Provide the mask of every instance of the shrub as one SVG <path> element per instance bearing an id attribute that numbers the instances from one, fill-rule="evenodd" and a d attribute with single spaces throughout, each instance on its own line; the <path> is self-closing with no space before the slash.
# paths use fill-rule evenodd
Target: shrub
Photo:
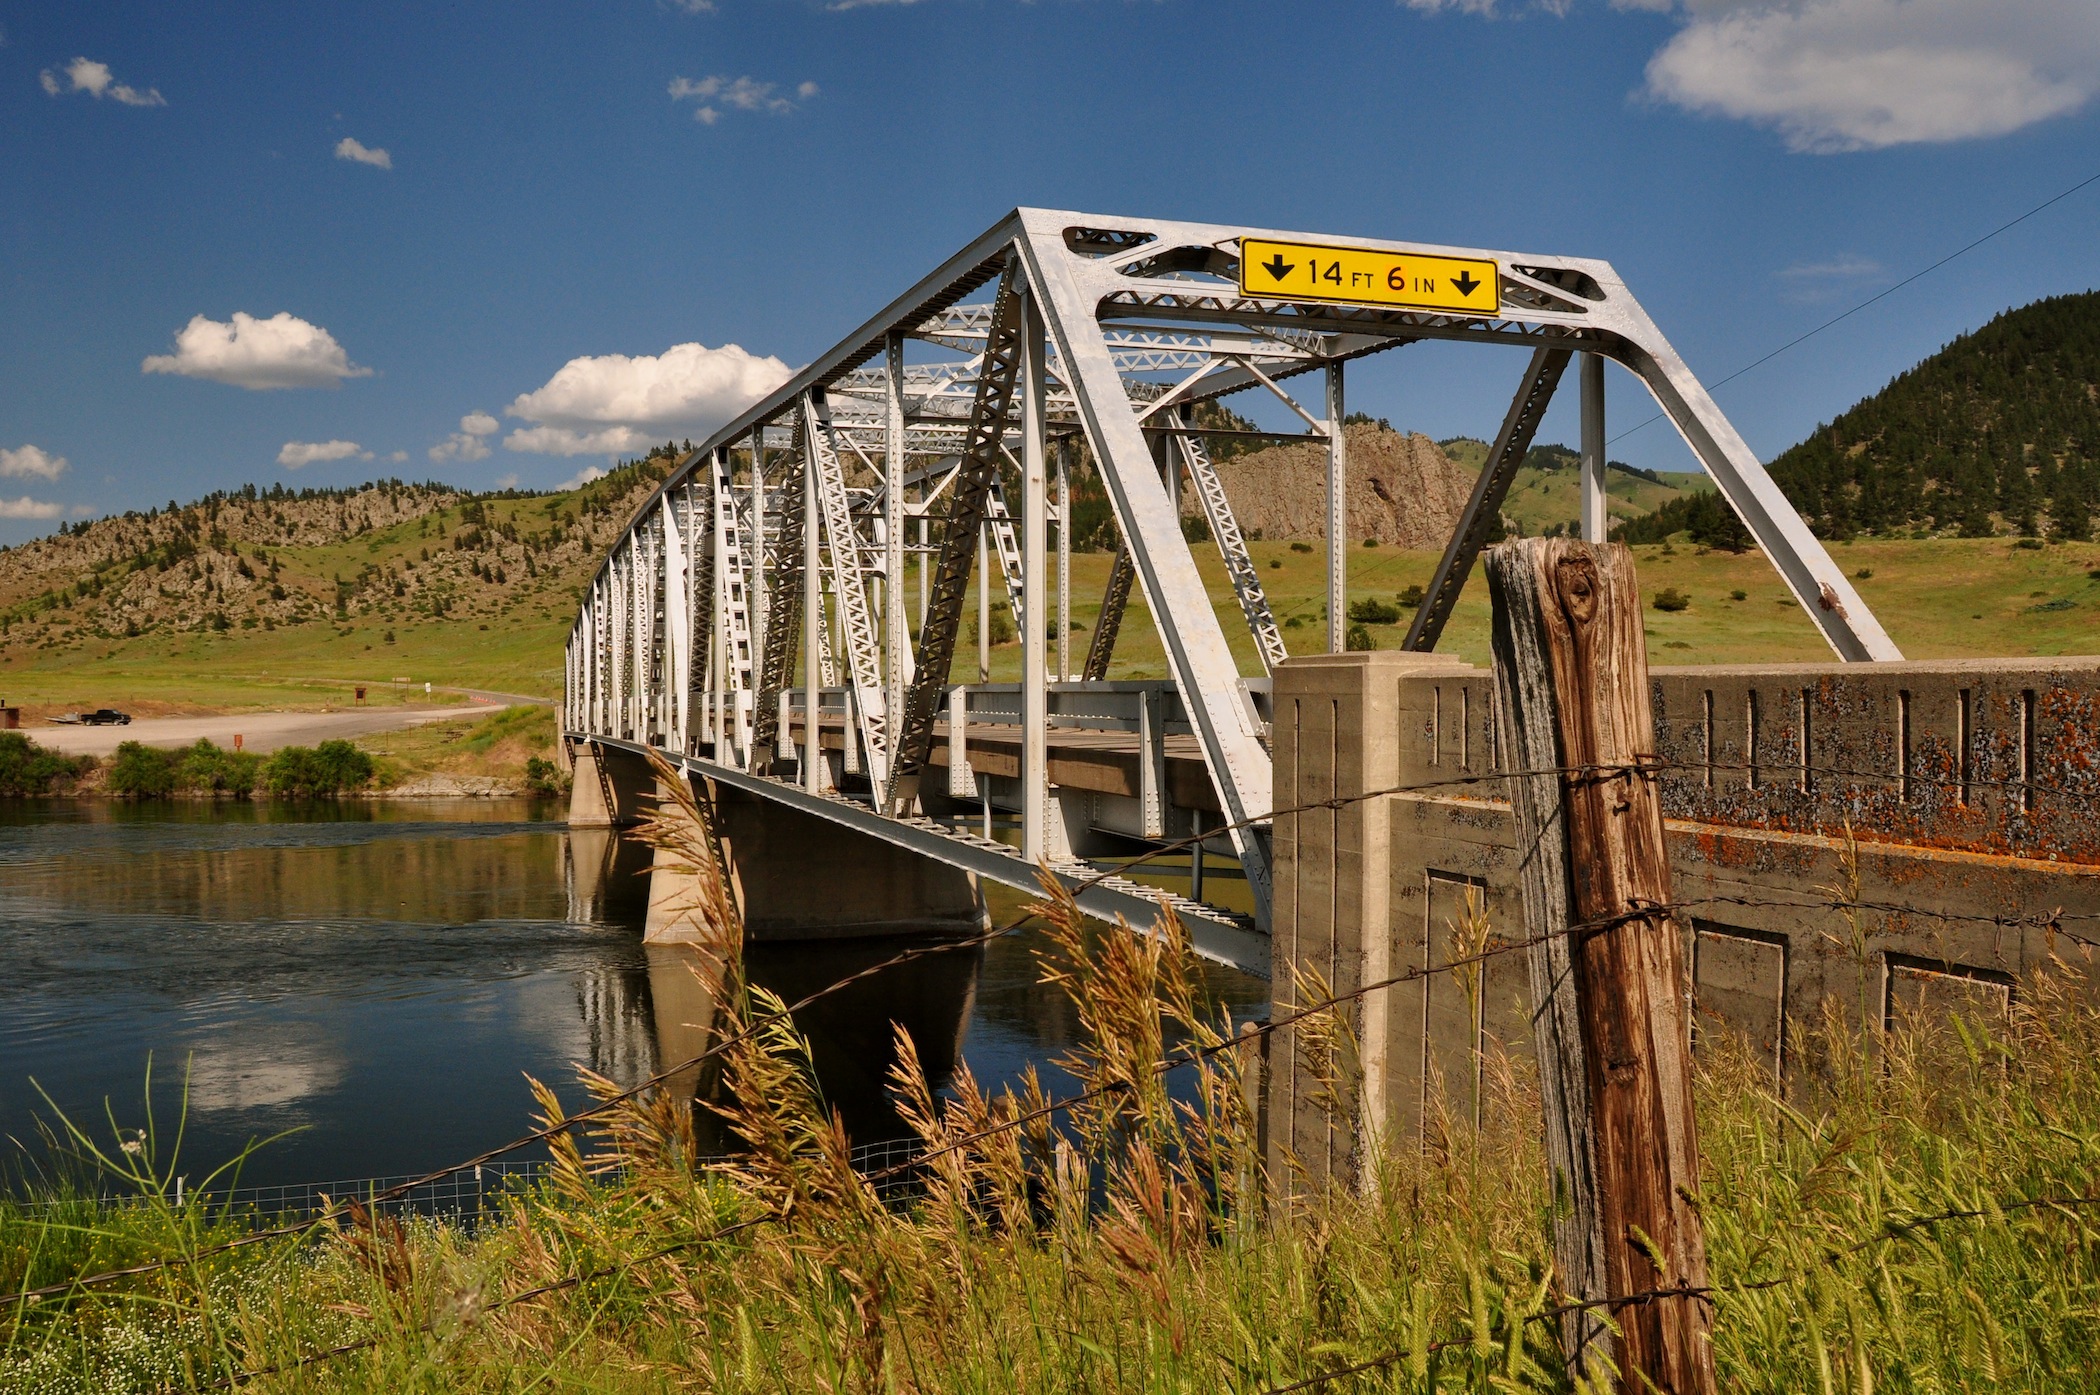
<path id="1" fill-rule="evenodd" d="M 177 765 L 181 758 L 178 752 L 149 747 L 137 741 L 126 741 L 117 748 L 110 768 L 108 787 L 112 794 L 136 798 L 163 798 L 173 793 L 178 786 Z"/>
<path id="2" fill-rule="evenodd" d="M 1016 636 L 1009 611 L 995 602 L 990 611 L 989 642 L 993 647 L 1011 642 Z M 972 638 L 978 638 L 978 624 L 974 618 L 971 622 Z"/>
<path id="3" fill-rule="evenodd" d="M 181 755 L 176 774 L 180 788 L 202 792 L 225 793 L 241 798 L 248 797 L 256 787 L 263 759 L 251 752 L 226 750 L 205 739 L 201 739 Z"/>
<path id="4" fill-rule="evenodd" d="M 1310 554 L 1313 550 L 1310 543 L 1302 541 L 1294 541 L 1289 544 L 1291 552 L 1303 554 Z"/>
<path id="5" fill-rule="evenodd" d="M 1681 612 L 1690 606 L 1690 597 L 1673 587 L 1666 587 L 1655 594 L 1651 603 L 1656 610 L 1667 612 Z"/>
<path id="6" fill-rule="evenodd" d="M 1346 614 L 1348 619 L 1361 625 L 1398 623 L 1401 612 L 1394 606 L 1371 596 L 1348 603 Z"/>
<path id="7" fill-rule="evenodd" d="M 1854 572 L 1855 579 L 1865 580 L 1871 579 L 1874 574 L 1871 568 L 1860 568 Z"/>
<path id="8" fill-rule="evenodd" d="M 1280 559 L 1271 558 L 1268 564 L 1271 569 L 1281 569 L 1282 563 Z"/>
<path id="9" fill-rule="evenodd" d="M 0 796 L 26 796 L 46 794 L 56 781 L 74 779 L 92 769 L 96 763 L 93 757 L 70 757 L 37 745 L 24 733 L 17 731 L 0 731 Z"/>
<path id="10" fill-rule="evenodd" d="M 1354 624 L 1349 626 L 1345 634 L 1345 647 L 1348 651 L 1359 652 L 1375 651 L 1376 645 L 1368 628 L 1362 624 Z"/>
<path id="11" fill-rule="evenodd" d="M 1402 589 L 1395 598 L 1401 607 L 1410 609 L 1419 607 L 1425 599 L 1425 588 L 1420 585 L 1410 584 Z"/>
<path id="12" fill-rule="evenodd" d="M 1183 534 L 1186 541 L 1197 543 L 1210 542 L 1211 532 L 1206 518 L 1200 514 L 1183 516 L 1181 521 Z"/>
<path id="13" fill-rule="evenodd" d="M 262 768 L 262 775 L 272 792 L 282 797 L 299 798 L 329 797 L 364 787 L 372 778 L 375 770 L 370 756 L 348 741 L 336 740 L 321 743 L 317 748 L 287 747 L 276 752 Z"/>
<path id="14" fill-rule="evenodd" d="M 531 795 L 543 797 L 557 797 L 565 793 L 565 783 L 555 762 L 536 756 L 527 759 L 524 770 L 526 790 Z"/>

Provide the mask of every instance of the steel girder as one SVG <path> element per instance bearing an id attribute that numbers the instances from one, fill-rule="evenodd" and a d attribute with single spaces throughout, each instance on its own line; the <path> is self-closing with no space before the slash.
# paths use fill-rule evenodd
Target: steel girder
<path id="1" fill-rule="evenodd" d="M 824 682 L 829 636 L 805 643 L 800 478 L 771 480 L 780 527 L 769 531 L 762 471 L 818 471 L 819 532 L 830 544 L 822 578 L 839 614 L 859 747 L 891 770 L 876 799 L 891 814 L 909 811 L 945 692 L 977 541 L 1004 458 L 1027 453 L 1015 381 L 1021 296 L 1040 307 L 1046 334 L 1037 430 L 1057 438 L 1083 433 L 1108 493 L 1122 545 L 1084 669 L 1102 679 L 1128 588 L 1141 585 L 1229 824 L 1258 824 L 1270 808 L 1269 765 L 1258 722 L 1197 573 L 1151 447 L 1170 444 L 1202 501 L 1265 667 L 1278 663 L 1283 649 L 1188 406 L 1252 388 L 1277 393 L 1308 421 L 1307 439 L 1327 439 L 1335 411 L 1303 408 L 1285 390 L 1290 378 L 1426 338 L 1495 343 L 1533 350 L 1533 366 L 1410 643 L 1431 645 L 1465 575 L 1566 354 L 1612 357 L 1646 385 L 1835 651 L 1846 659 L 1900 658 L 1873 616 L 1607 262 L 1300 234 L 1265 229 L 1022 209 L 1001 221 L 677 464 L 659 499 L 696 485 L 717 493 L 712 454 L 750 441 L 753 476 L 738 550 L 746 561 L 746 644 L 758 637 L 756 737 L 744 750 L 763 767 L 777 744 L 781 696 L 793 680 L 798 646 L 809 647 L 811 681 Z M 712 548 L 697 539 L 697 517 L 650 501 L 593 579 L 571 639 L 569 720 L 591 736 L 693 735 L 694 716 L 674 692 L 707 653 L 722 670 L 714 615 L 674 618 L 680 572 L 692 574 L 695 608 L 733 609 Z M 1493 259 L 1499 269 L 1497 310 L 1466 314 L 1250 297 L 1238 288 L 1238 247 L 1247 235 L 1390 252 Z M 902 558 L 915 549 L 904 530 L 910 518 L 937 522 L 935 576 L 913 654 L 903 661 Z M 1266 922 L 1267 846 L 1258 830 L 1233 833 Z M 1049 615 L 1048 580 L 1023 566 L 1013 593 L 1023 623 Z M 874 493 L 850 487 L 841 452 L 882 478 Z M 954 359 L 905 363 L 905 341 Z M 767 597 L 766 624 L 751 636 L 752 602 Z"/>
<path id="2" fill-rule="evenodd" d="M 1433 650 L 1500 512 L 1508 490 L 1527 452 L 1570 358 L 1570 349 L 1544 344 L 1536 349 L 1466 506 L 1410 628 L 1404 647 L 1411 650 Z"/>
<path id="3" fill-rule="evenodd" d="M 1200 437 L 1181 434 L 1176 441 L 1247 624 L 1254 637 L 1265 673 L 1271 674 L 1289 655 L 1221 480 Z M 1186 408 L 1174 409 L 1182 426 L 1189 425 Z"/>
<path id="4" fill-rule="evenodd" d="M 808 466 L 815 471 L 835 613 L 839 623 L 852 692 L 853 718 L 867 762 L 867 772 L 876 790 L 886 790 L 892 742 L 877 634 L 866 591 L 868 573 L 863 554 L 868 548 L 859 535 L 848 500 L 844 476 L 823 399 L 814 389 L 802 398 Z"/>

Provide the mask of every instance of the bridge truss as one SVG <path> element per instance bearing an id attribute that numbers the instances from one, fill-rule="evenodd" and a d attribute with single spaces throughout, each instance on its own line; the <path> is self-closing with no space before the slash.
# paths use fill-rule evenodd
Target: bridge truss
<path id="1" fill-rule="evenodd" d="M 1219 552 L 1264 676 L 1288 653 L 1205 443 L 1239 433 L 1201 424 L 1199 405 L 1242 392 L 1279 399 L 1303 429 L 1270 437 L 1318 442 L 1328 455 L 1328 649 L 1341 649 L 1346 615 L 1344 377 L 1347 362 L 1429 339 L 1508 345 L 1529 355 L 1506 418 L 1406 640 L 1411 649 L 1433 649 L 1565 369 L 1580 362 L 1585 533 L 1603 537 L 1603 362 L 1615 359 L 1646 386 L 1834 650 L 1847 661 L 1902 657 L 1844 577 L 1607 262 L 1021 208 L 1004 219 L 682 460 L 609 552 L 588 590 L 569 641 L 564 725 L 571 740 L 665 750 L 702 775 L 791 803 L 1018 885 L 1044 860 L 1076 878 L 1087 871 L 1049 766 L 1054 734 L 1073 729 L 1127 734 L 1149 779 L 1139 837 L 1167 833 L 1160 753 L 1176 731 L 1193 738 L 1215 800 L 1207 801 L 1252 895 L 1251 918 L 1171 897 L 1207 954 L 1262 969 L 1269 918 L 1271 771 L 1262 677 L 1242 676 L 1184 533 L 1180 497 L 1185 478 Z M 1305 301 L 1245 293 L 1238 257 L 1242 238 L 1494 262 L 1498 296 L 1492 313 Z M 1019 734 L 1019 847 L 1011 850 L 929 814 L 972 791 L 964 728 L 984 689 L 959 695 L 952 680 L 971 576 L 980 575 L 980 634 L 994 572 L 1023 641 L 1023 678 L 1006 714 Z M 1120 546 L 1088 651 L 1075 671 L 1069 646 L 1070 471 L 1084 452 L 1106 489 Z M 1141 592 L 1166 653 L 1172 688 L 1135 697 L 1108 679 L 1114 644 L 1131 590 Z M 1116 914 L 1126 903 L 1100 892 L 1091 908 Z M 947 756 L 946 779 L 927 779 L 937 754 Z"/>

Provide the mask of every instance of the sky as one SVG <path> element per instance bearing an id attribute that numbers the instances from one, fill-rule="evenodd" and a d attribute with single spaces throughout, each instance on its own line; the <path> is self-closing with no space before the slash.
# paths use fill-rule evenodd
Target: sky
<path id="1" fill-rule="evenodd" d="M 2100 5 L 2091 0 L 1396 0 L 1291 4 L 1204 0 L 474 0 L 418 5 L 0 0 L 0 546 L 88 517 L 254 484 L 328 487 L 385 475 L 475 487 L 560 488 L 655 440 L 703 436 L 1019 204 L 1609 259 L 1697 374 L 1712 383 L 2100 171 Z M 1768 459 L 1941 344 L 2016 304 L 2100 285 L 2100 184 L 2094 184 L 1716 392 L 1752 448 Z M 1523 365 L 1509 350 L 1420 344 L 1352 368 L 1348 405 L 1433 436 L 1492 435 Z M 1655 470 L 1695 466 L 1633 379 L 1611 372 L 1612 456 Z M 1576 438 L 1571 392 L 1548 415 L 1541 440 Z"/>

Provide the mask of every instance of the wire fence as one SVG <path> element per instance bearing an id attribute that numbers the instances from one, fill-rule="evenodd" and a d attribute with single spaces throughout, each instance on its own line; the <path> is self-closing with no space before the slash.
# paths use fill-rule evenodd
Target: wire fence
<path id="1" fill-rule="evenodd" d="M 426 1173 L 219 1188 L 189 1188 L 182 1177 L 158 1193 L 96 1193 L 64 1197 L 33 1197 L 12 1202 L 14 1209 L 31 1216 L 50 1217 L 87 1204 L 103 1209 L 158 1206 L 200 1209 L 219 1218 L 245 1218 L 260 1226 L 316 1223 L 341 1214 L 353 1202 L 371 1214 L 438 1219 L 469 1230 L 503 1214 L 503 1202 L 541 1187 L 551 1179 L 555 1165 L 547 1159 L 490 1161 L 431 1180 Z M 905 1204 L 923 1191 L 919 1164 L 927 1152 L 923 1141 L 907 1137 L 871 1141 L 853 1146 L 851 1164 L 884 1204 Z M 712 1154 L 694 1159 L 695 1172 L 722 1173 L 738 1165 L 738 1154 Z M 604 1181 L 617 1181 L 617 1171 L 597 1175 Z"/>
<path id="2" fill-rule="evenodd" d="M 510 1155 L 598 1118 L 671 1077 L 724 1053 L 769 1024 L 762 1016 L 692 1060 L 678 1063 L 597 1105 L 462 1162 L 416 1176 L 242 1190 L 227 1194 L 227 1202 L 274 1223 L 190 1255 L 156 1260 L 11 1295 L 17 1303 L 75 1293 L 274 1238 L 298 1236 L 342 1215 L 353 1198 L 375 1212 L 383 1208 L 473 1220 L 490 1213 L 503 1195 L 545 1182 L 551 1162 L 504 1160 Z M 2100 914 L 1968 912 L 1838 897 L 1748 898 L 1726 895 L 1634 907 L 1622 913 L 1566 926 L 1552 934 L 1495 941 L 1473 954 L 1409 970 L 1278 1013 L 1232 1040 L 1172 1054 L 1151 1067 L 1161 1076 L 1355 1003 L 1368 995 L 1533 948 L 1555 937 L 1599 935 L 1627 923 L 1680 915 L 1717 901 L 1795 910 L 1824 909 L 2039 928 L 2091 948 L 2100 942 L 2069 929 L 2064 922 L 2100 920 Z M 987 1128 L 945 1138 L 936 1147 L 918 1139 L 883 1140 L 854 1149 L 853 1168 L 884 1203 L 907 1202 L 922 1192 L 929 1163 L 1045 1117 L 1069 1112 L 1130 1083 L 1115 1081 L 1008 1116 Z M 1555 775 L 1574 781 L 1624 777 L 1655 780 L 1667 768 L 1704 769 L 1706 764 L 1644 757 L 1635 765 L 1581 766 L 1460 776 L 1384 787 L 1274 811 L 1257 821 L 1343 807 L 1390 795 L 1498 783 L 1513 778 Z M 785 1218 L 770 1210 L 617 1265 L 570 1276 L 491 1304 L 503 1308 L 582 1285 Z M 821 987 L 784 1009 L 789 1015 L 867 978 L 931 954 L 960 951 L 1017 932 L 1038 916 L 1033 908 L 1011 922 L 976 936 L 915 947 Z M 269 1372 L 306 1366 L 377 1345 L 377 1336 L 306 1356 L 289 1365 L 239 1372 L 217 1383 L 229 1387 Z M 1618 1303 L 1678 1300 L 1777 1282 L 1629 1295 Z M 1227 828 L 1160 845 L 1134 862 L 1167 857 Z M 2026 1201 L 2008 1198 L 1999 1211 L 2029 1205 L 2089 1206 L 2096 1198 L 2078 1197 Z M 702 1168 L 734 1168 L 734 1156 L 700 1159 Z M 1323 1384 L 1349 1372 L 1327 1372 L 1288 1390 Z M 1351 1370 L 1372 1370 L 1395 1359 L 1383 1356 Z M 1858 777 L 1884 778 L 1880 772 L 1833 771 Z M 1072 893 L 1112 872 L 1073 885 Z M 2091 797 L 2086 790 L 2061 790 L 2074 797 Z M 1951 1212 L 1940 1220 L 1971 1219 Z"/>

